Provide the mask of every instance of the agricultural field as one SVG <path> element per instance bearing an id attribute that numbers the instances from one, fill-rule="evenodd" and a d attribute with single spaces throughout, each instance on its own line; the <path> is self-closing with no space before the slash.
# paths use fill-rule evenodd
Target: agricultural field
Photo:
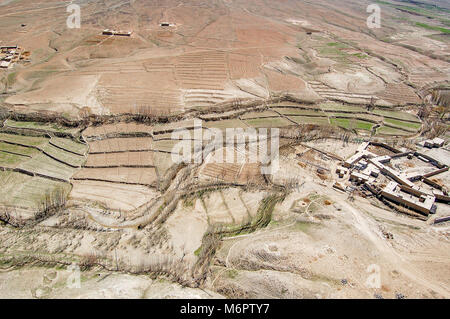
<path id="1" fill-rule="evenodd" d="M 114 138 L 99 140 L 94 140 L 89 143 L 89 154 L 102 153 L 120 152 L 133 151 L 140 151 L 151 150 L 153 142 L 152 138 L 147 137 L 137 138 Z"/>
<path id="2" fill-rule="evenodd" d="M 122 152 L 118 153 L 110 153 L 90 154 L 86 163 L 84 167 L 123 167 L 127 166 L 134 167 L 154 167 L 153 152 Z"/>
<path id="3" fill-rule="evenodd" d="M 31 172 L 62 180 L 68 181 L 72 175 L 76 172 L 76 169 L 66 164 L 60 162 L 44 154 L 39 154 L 28 160 L 22 162 L 15 167 Z"/>
<path id="4" fill-rule="evenodd" d="M 392 127 L 384 126 L 381 127 L 376 130 L 377 135 L 397 135 L 402 136 L 411 134 L 407 131 Z"/>
<path id="5" fill-rule="evenodd" d="M 68 164 L 69 166 L 76 167 L 81 167 L 81 166 L 86 160 L 86 159 L 84 155 L 73 153 L 75 152 L 67 151 L 62 148 L 54 146 L 54 145 L 49 143 L 49 144 L 44 147 L 43 146 L 43 150 L 47 156 L 49 156 L 58 161 L 61 162 Z"/>
<path id="6" fill-rule="evenodd" d="M 152 127 L 148 125 L 131 122 L 132 123 L 118 122 L 118 123 L 102 125 L 94 126 L 90 126 L 83 131 L 83 135 L 87 138 L 94 137 L 98 137 L 118 134 L 118 132 L 125 135 L 130 134 L 128 135 L 139 134 L 150 134 L 152 131 Z"/>
<path id="7" fill-rule="evenodd" d="M 240 119 L 248 125 L 254 127 L 283 127 L 293 125 L 315 124 L 316 125 L 333 125 L 341 127 L 345 129 L 354 129 L 368 131 L 370 132 L 375 124 L 384 124 L 389 127 L 395 128 L 395 130 L 381 130 L 386 134 L 396 135 L 400 130 L 406 132 L 398 135 L 407 135 L 408 132 L 418 132 L 421 128 L 421 123 L 417 116 L 410 113 L 382 108 L 376 108 L 370 111 L 366 108 L 361 106 L 328 103 L 320 105 L 320 107 L 307 105 L 298 105 L 295 107 L 272 106 L 270 111 L 256 112 L 251 112 L 240 116 Z M 208 122 L 209 127 L 213 127 L 213 122 Z"/>
<path id="8" fill-rule="evenodd" d="M 347 129 L 358 129 L 370 131 L 374 125 L 373 123 L 365 121 L 358 120 L 354 121 L 352 119 L 342 118 L 333 118 L 330 123 Z"/>
<path id="9" fill-rule="evenodd" d="M 46 195 L 59 190 L 67 196 L 71 189 L 70 185 L 66 183 L 55 181 L 40 177 L 34 177 L 16 172 L 0 171 L 0 177 L 3 186 L 0 191 L 0 206 L 15 207 L 38 212 L 43 204 Z"/>
<path id="10" fill-rule="evenodd" d="M 300 125 L 305 124 L 328 125 L 329 123 L 329 119 L 326 117 L 306 116 L 289 116 L 289 120 L 290 119 Z"/>
<path id="11" fill-rule="evenodd" d="M 263 118 L 244 120 L 244 121 L 248 126 L 256 128 L 265 128 L 284 127 L 294 125 L 292 122 L 284 118 L 280 117 L 276 117 L 272 118 Z"/>
<path id="12" fill-rule="evenodd" d="M 31 122 L 15 121 L 10 119 L 5 122 L 5 127 L 10 128 L 23 129 L 27 129 L 47 132 L 58 133 L 64 133 L 68 134 L 73 135 L 79 132 L 79 128 L 69 128 L 56 124 L 47 123 Z"/>
<path id="13" fill-rule="evenodd" d="M 46 173 L 53 177 L 68 180 L 74 172 L 76 168 L 81 166 L 85 161 L 85 156 L 74 152 L 88 149 L 86 145 L 67 139 L 51 139 L 40 137 L 0 133 L 0 152 L 2 157 L 2 161 L 14 167 L 21 168 L 36 173 L 46 175 Z"/>
<path id="14" fill-rule="evenodd" d="M 106 167 L 104 168 L 84 168 L 75 174 L 73 177 L 75 180 L 90 181 L 88 180 L 97 181 L 102 181 L 125 184 L 136 185 L 142 185 L 147 186 L 156 187 L 157 177 L 156 173 L 155 168 L 145 168 L 123 167 Z"/>
<path id="15" fill-rule="evenodd" d="M 17 145 L 3 142 L 0 142 L 0 150 L 5 153 L 16 154 L 21 156 L 30 157 L 38 152 L 38 150 L 37 149 L 24 146 Z"/>
<path id="16" fill-rule="evenodd" d="M 416 132 L 421 128 L 421 124 L 415 122 L 415 123 L 398 120 L 394 119 L 387 118 L 384 120 L 386 125 L 389 125 L 398 128 L 410 131 Z"/>
<path id="17" fill-rule="evenodd" d="M 276 111 L 283 115 L 288 116 L 309 116 L 326 117 L 326 113 L 318 109 L 312 109 L 314 110 L 309 109 L 291 108 L 277 108 Z"/>
<path id="18" fill-rule="evenodd" d="M 0 133 L 0 141 L 3 142 L 10 144 L 23 146 L 28 147 L 39 147 L 44 145 L 48 143 L 49 139 L 44 137 L 27 136 L 23 135 L 13 134 Z"/>
<path id="19" fill-rule="evenodd" d="M 2 167 L 13 168 L 20 164 L 23 159 L 24 159 L 22 156 L 8 153 L 4 152 L 1 152 L 0 157 L 0 164 Z"/>
<path id="20" fill-rule="evenodd" d="M 88 148 L 88 147 L 85 143 L 81 143 L 77 141 L 75 141 L 71 139 L 66 139 L 54 137 L 52 137 L 49 142 L 52 145 L 67 152 L 73 153 L 73 154 L 82 156 L 86 155 Z"/>
<path id="21" fill-rule="evenodd" d="M 125 212 L 134 210 L 147 203 L 158 195 L 157 193 L 148 187 L 140 185 L 129 185 L 117 183 L 100 181 L 80 180 L 75 180 L 73 183 L 73 189 L 71 190 L 69 198 L 78 201 L 91 202 L 107 209 L 125 211 Z"/>
<path id="22" fill-rule="evenodd" d="M 69 182 L 71 178 L 84 163 L 86 159 L 84 155 L 75 153 L 75 151 L 83 152 L 87 150 L 87 146 L 67 138 L 51 138 L 13 134 L 0 133 L 0 167 L 6 170 L 2 172 L 5 184 L 9 186 L 4 190 L 16 189 L 12 194 L 3 196 L 0 205 L 9 206 L 18 205 L 21 209 L 30 210 L 36 210 L 40 208 L 41 202 L 46 195 L 60 189 L 67 196 L 71 188 Z"/>

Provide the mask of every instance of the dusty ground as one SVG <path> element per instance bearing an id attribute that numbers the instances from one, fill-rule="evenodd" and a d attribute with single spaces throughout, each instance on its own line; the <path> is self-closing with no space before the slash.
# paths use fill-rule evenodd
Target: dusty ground
<path id="1" fill-rule="evenodd" d="M 365 26 L 367 1 L 345 1 L 344 11 L 331 1 L 323 0 L 310 3 L 287 1 L 269 3 L 258 1 L 215 1 L 211 3 L 168 1 L 162 7 L 159 2 L 135 1 L 128 3 L 110 1 L 106 4 L 91 1 L 81 4 L 81 29 L 67 29 L 65 3 L 56 4 L 46 1 L 15 1 L 2 3 L 2 44 L 18 44 L 31 53 L 31 62 L 1 73 L 5 104 L 22 111 L 51 111 L 78 118 L 81 109 L 88 107 L 91 113 L 100 114 L 143 113 L 148 114 L 174 114 L 194 108 L 202 108 L 236 99 L 264 99 L 274 94 L 287 93 L 309 101 L 332 98 L 354 103 L 366 103 L 374 97 L 379 105 L 419 104 L 420 100 L 408 87 L 399 91 L 392 90 L 392 86 L 406 84 L 418 89 L 430 83 L 448 80 L 448 42 L 435 31 L 421 28 L 414 24 L 425 22 L 423 16 L 408 14 L 389 5 L 383 5 L 383 28 L 370 30 Z M 101 36 L 104 28 L 134 31 L 131 37 Z M 436 11 L 432 22 L 437 27 L 446 14 Z M 163 28 L 158 24 L 167 19 L 175 26 Z"/>

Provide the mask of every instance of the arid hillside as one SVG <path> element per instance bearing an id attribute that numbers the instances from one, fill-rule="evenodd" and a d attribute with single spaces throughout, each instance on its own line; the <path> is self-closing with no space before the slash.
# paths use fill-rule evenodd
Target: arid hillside
<path id="1" fill-rule="evenodd" d="M 2 32 L 1 45 L 18 45 L 29 53 L 29 58 L 12 69 L 0 72 L 3 104 L 23 112 L 39 111 L 54 112 L 75 118 L 88 114 L 121 114 L 126 113 L 173 114 L 238 100 L 263 100 L 274 95 L 289 94 L 310 102 L 328 99 L 357 103 L 375 102 L 380 105 L 419 104 L 422 88 L 449 80 L 448 13 L 445 2 L 429 9 L 425 4 L 411 7 L 406 1 L 399 3 L 381 2 L 381 29 L 368 29 L 366 22 L 368 1 L 264 1 L 260 0 L 244 1 L 82 1 L 81 6 L 81 29 L 68 29 L 66 23 L 70 13 L 66 12 L 67 3 L 46 1 L 2 1 L 0 15 Z M 132 36 L 101 35 L 104 29 L 131 31 Z"/>

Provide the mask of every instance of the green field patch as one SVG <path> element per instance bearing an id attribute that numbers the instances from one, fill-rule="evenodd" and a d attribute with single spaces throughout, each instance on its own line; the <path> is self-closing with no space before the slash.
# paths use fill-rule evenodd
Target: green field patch
<path id="1" fill-rule="evenodd" d="M 66 195 L 70 192 L 70 184 L 54 181 L 39 177 L 33 177 L 23 174 L 15 172 L 4 172 L 0 171 L 0 178 L 3 182 L 3 186 L 0 190 L 0 205 L 24 207 L 35 210 L 39 209 L 45 197 L 45 195 L 61 188 Z"/>
<path id="2" fill-rule="evenodd" d="M 417 123 L 421 123 L 420 119 L 419 119 L 414 115 L 406 112 L 394 111 L 386 110 L 376 109 L 372 111 L 372 113 L 386 117 L 389 117 L 397 119 L 402 120 L 412 121 Z"/>
<path id="3" fill-rule="evenodd" d="M 429 35 L 425 35 L 425 36 L 434 40 L 436 40 L 445 43 L 450 43 L 450 37 L 448 35 L 444 34 L 431 34 Z"/>
<path id="4" fill-rule="evenodd" d="M 219 129 L 224 130 L 227 128 L 246 128 L 247 126 L 244 122 L 238 119 L 231 119 L 227 120 L 213 121 L 203 122 L 204 126 L 208 128 L 215 128 Z"/>
<path id="5" fill-rule="evenodd" d="M 347 105 L 340 104 L 334 103 L 326 103 L 320 105 L 321 109 L 326 112 L 342 111 L 343 112 L 363 112 L 361 113 L 368 112 L 366 108 L 361 106 Z"/>
<path id="6" fill-rule="evenodd" d="M 331 118 L 330 120 L 331 124 L 336 125 L 342 127 L 346 129 L 357 129 L 366 130 L 370 131 L 374 125 L 374 123 L 369 122 L 361 120 L 356 120 L 344 118 Z"/>
<path id="7" fill-rule="evenodd" d="M 383 118 L 380 116 L 375 115 L 371 114 L 359 113 L 341 113 L 337 112 L 335 113 L 329 113 L 328 116 L 330 117 L 339 118 L 343 118 L 356 119 L 365 120 L 369 122 L 372 121 L 382 121 Z"/>
<path id="8" fill-rule="evenodd" d="M 244 114 L 240 117 L 242 120 L 259 118 L 278 117 L 280 115 L 273 111 L 267 110 L 268 111 L 256 112 L 251 112 Z"/>
<path id="9" fill-rule="evenodd" d="M 297 116 L 295 115 L 304 116 L 319 116 L 326 117 L 326 114 L 321 111 L 322 110 L 316 109 L 318 110 L 310 109 L 288 108 L 280 108 L 276 110 L 283 115 L 292 116 L 290 115 Z"/>
<path id="10" fill-rule="evenodd" d="M 370 56 L 366 54 L 362 53 L 353 53 L 352 56 L 359 57 L 357 58 L 364 59 L 369 58 Z"/>
<path id="11" fill-rule="evenodd" d="M 346 51 L 341 50 L 349 47 L 348 46 L 342 43 L 336 42 L 330 42 L 323 46 L 317 48 L 319 55 L 326 56 L 342 58 L 344 58 L 348 55 Z"/>
<path id="12" fill-rule="evenodd" d="M 17 77 L 17 73 L 15 72 L 13 72 L 8 75 L 6 79 L 7 79 L 7 84 L 10 86 L 14 85 L 14 84 L 16 81 Z"/>
<path id="13" fill-rule="evenodd" d="M 245 120 L 244 122 L 251 126 L 255 128 L 265 128 L 284 127 L 289 126 L 294 124 L 288 120 L 284 118 L 279 117 L 277 118 L 267 118 L 257 119 Z"/>
<path id="14" fill-rule="evenodd" d="M 416 26 L 421 27 L 428 30 L 437 31 L 446 34 L 450 34 L 450 29 L 445 28 L 443 27 L 433 26 L 423 23 L 416 22 Z"/>
<path id="15" fill-rule="evenodd" d="M 412 133 L 406 131 L 390 127 L 383 126 L 379 128 L 378 128 L 376 133 L 378 134 L 376 135 L 396 135 L 400 136 L 409 135 Z"/>
<path id="16" fill-rule="evenodd" d="M 51 156 L 61 161 L 69 164 L 73 166 L 80 166 L 85 162 L 85 158 L 84 156 L 76 155 L 58 148 L 52 145 L 49 144 L 44 147 L 44 151 Z"/>
<path id="17" fill-rule="evenodd" d="M 330 42 L 326 44 L 328 45 L 327 46 L 331 47 L 342 48 L 347 48 L 347 45 L 344 44 L 339 42 Z"/>
<path id="18" fill-rule="evenodd" d="M 0 151 L 3 151 L 17 154 L 25 156 L 32 156 L 39 152 L 38 150 L 33 148 L 16 145 L 0 142 Z"/>
<path id="19" fill-rule="evenodd" d="M 75 173 L 76 169 L 64 164 L 57 161 L 49 157 L 44 154 L 40 154 L 20 164 L 18 167 L 32 172 L 56 178 L 67 180 Z"/>
<path id="20" fill-rule="evenodd" d="M 331 57 L 337 57 L 335 56 L 341 57 L 345 55 L 345 53 L 338 48 L 332 47 L 321 47 L 323 48 L 319 48 L 318 51 L 320 56 Z"/>
<path id="21" fill-rule="evenodd" d="M 74 134 L 79 131 L 77 128 L 69 128 L 63 127 L 54 123 L 46 123 L 30 122 L 16 121 L 9 119 L 5 124 L 9 127 L 23 129 L 33 129 L 47 131 L 51 132 L 64 133 Z"/>
<path id="22" fill-rule="evenodd" d="M 387 124 L 389 124 L 398 128 L 403 129 L 414 132 L 418 131 L 421 127 L 421 124 L 417 123 L 406 122 L 404 121 L 394 119 L 386 118 L 385 117 L 384 122 Z"/>
<path id="23" fill-rule="evenodd" d="M 56 146 L 77 154 L 83 155 L 87 153 L 88 149 L 88 145 L 74 141 L 74 140 L 66 138 L 57 138 L 55 137 L 51 139 L 51 143 Z"/>
<path id="24" fill-rule="evenodd" d="M 435 4 L 429 4 L 421 2 L 416 2 L 417 6 L 412 7 L 412 6 L 401 5 L 395 4 L 385 1 L 378 0 L 377 3 L 386 5 L 399 9 L 406 11 L 409 13 L 422 15 L 426 17 L 435 17 L 436 14 L 449 13 L 450 13 L 450 9 L 444 8 L 439 6 Z"/>
<path id="25" fill-rule="evenodd" d="M 0 152 L 0 166 L 3 167 L 13 168 L 20 164 L 24 159 L 28 159 L 27 158 L 22 156 L 8 153 L 4 152 Z"/>
<path id="26" fill-rule="evenodd" d="M 12 134 L 0 133 L 0 141 L 4 141 L 29 146 L 37 146 L 35 147 L 41 146 L 47 143 L 49 139 L 44 137 L 27 136 Z"/>
<path id="27" fill-rule="evenodd" d="M 13 193 L 19 185 L 32 178 L 31 176 L 19 173 L 8 171 L 0 171 L 0 179 L 2 182 L 2 186 L 0 189 L 0 203 L 4 203 L 7 199 L 9 195 Z"/>

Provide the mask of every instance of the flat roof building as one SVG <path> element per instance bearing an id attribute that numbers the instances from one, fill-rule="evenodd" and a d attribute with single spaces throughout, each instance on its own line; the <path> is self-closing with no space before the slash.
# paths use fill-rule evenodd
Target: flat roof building
<path id="1" fill-rule="evenodd" d="M 368 175 L 356 172 L 352 172 L 350 175 L 350 180 L 361 184 L 368 182 L 370 180 L 370 176 Z"/>
<path id="2" fill-rule="evenodd" d="M 366 150 L 361 150 L 363 151 L 358 151 L 352 156 L 344 162 L 343 166 L 349 168 L 353 167 L 353 165 L 361 160 L 361 159 L 366 158 L 370 158 L 375 157 L 375 154 L 372 153 Z"/>
<path id="3" fill-rule="evenodd" d="M 132 31 L 119 31 L 106 29 L 101 33 L 104 35 L 121 36 L 128 36 L 128 37 L 132 35 Z"/>
<path id="4" fill-rule="evenodd" d="M 424 142 L 424 146 L 428 148 L 438 148 L 444 146 L 445 142 L 446 141 L 440 138 L 434 138 L 433 140 L 429 139 Z"/>
<path id="5" fill-rule="evenodd" d="M 5 68 L 3 69 L 9 68 L 9 67 L 11 63 L 10 61 L 0 61 L 0 68 Z"/>
<path id="6" fill-rule="evenodd" d="M 390 182 L 381 192 L 382 196 L 390 200 L 426 215 L 427 215 L 435 211 L 435 197 L 431 195 L 422 194 L 407 187 L 401 187 L 398 183 L 394 182 Z"/>

